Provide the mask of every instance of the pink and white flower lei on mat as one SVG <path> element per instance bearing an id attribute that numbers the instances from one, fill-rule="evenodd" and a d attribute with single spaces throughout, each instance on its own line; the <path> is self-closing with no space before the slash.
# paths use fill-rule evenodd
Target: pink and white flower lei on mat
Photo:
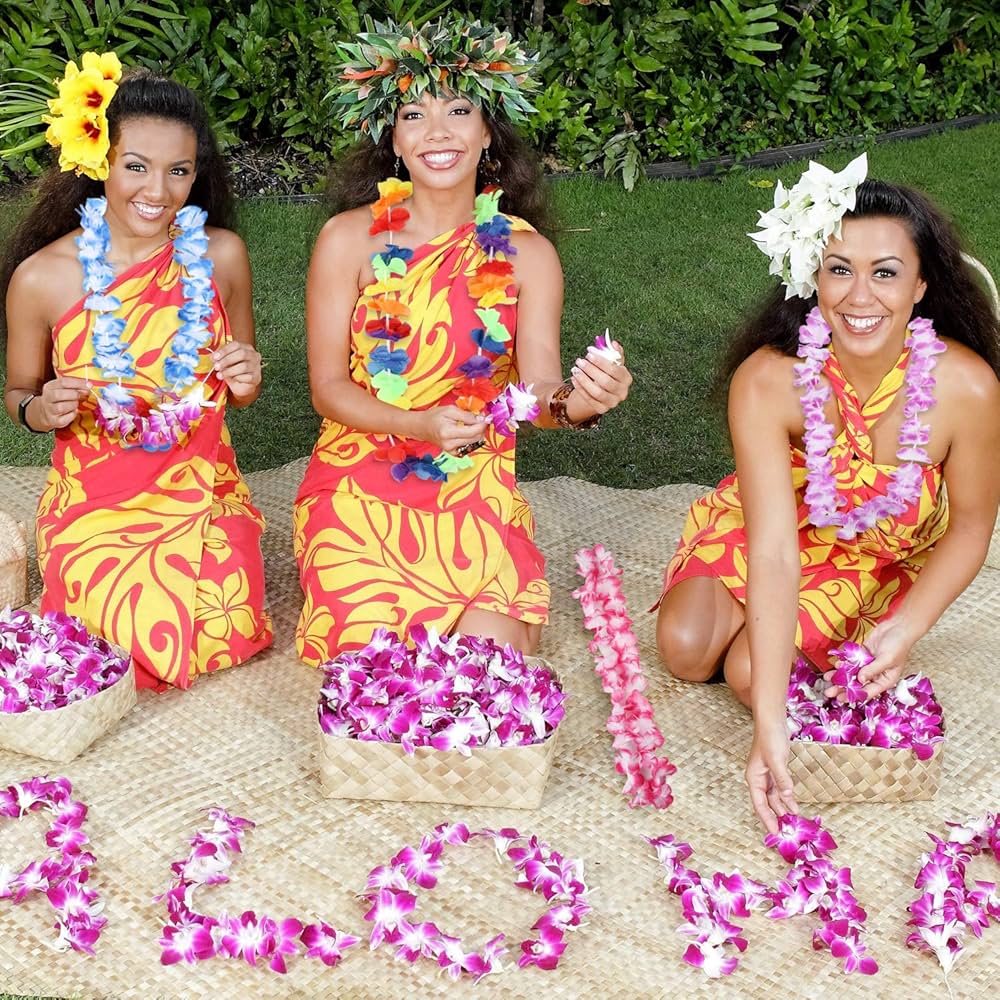
<path id="1" fill-rule="evenodd" d="M 966 868 L 974 856 L 990 851 L 1000 864 L 1000 813 L 988 812 L 977 818 L 971 818 L 963 823 L 948 822 L 951 832 L 945 841 L 929 833 L 935 849 L 921 856 L 921 866 L 914 884 L 923 894 L 908 906 L 913 918 L 907 923 L 916 928 L 907 938 L 907 946 L 935 954 L 946 977 L 964 950 L 964 938 L 969 931 L 978 939 L 991 922 L 1000 923 L 1000 896 L 996 882 L 976 880 L 974 889 L 967 885 Z"/>
<path id="2" fill-rule="evenodd" d="M 478 982 L 482 977 L 502 970 L 501 961 L 506 954 L 503 933 L 492 937 L 479 952 L 467 952 L 460 939 L 444 933 L 434 923 L 416 921 L 413 916 L 417 903 L 416 890 L 434 888 L 443 865 L 441 858 L 446 846 L 463 845 L 478 838 L 492 840 L 498 859 L 511 861 L 519 878 L 514 885 L 541 894 L 551 906 L 532 926 L 538 937 L 523 940 L 517 965 L 554 969 L 566 947 L 564 935 L 578 927 L 590 910 L 581 860 L 567 859 L 534 836 L 527 837 L 513 829 L 470 831 L 464 823 L 438 825 L 432 835 L 423 837 L 419 847 L 406 846 L 387 863 L 371 870 L 363 897 L 371 906 L 364 918 L 373 924 L 368 943 L 372 951 L 383 945 L 394 945 L 396 959 L 413 963 L 422 958 L 433 960 L 454 980 L 465 974 Z"/>
<path id="3" fill-rule="evenodd" d="M 622 571 L 616 567 L 612 555 L 599 543 L 591 549 L 580 549 L 576 556 L 578 572 L 585 580 L 572 594 L 581 602 L 585 627 L 595 633 L 588 647 L 596 656 L 596 669 L 604 690 L 611 698 L 612 710 L 606 726 L 613 737 L 617 771 L 626 778 L 623 792 L 632 808 L 648 805 L 661 809 L 668 807 L 674 799 L 667 778 L 676 772 L 676 767 L 665 757 L 655 756 L 665 741 L 654 720 L 652 707 L 643 693 L 647 683 L 640 664 L 638 648 L 621 586 Z"/>
<path id="4" fill-rule="evenodd" d="M 205 886 L 228 883 L 233 855 L 241 852 L 244 833 L 256 825 L 249 820 L 234 816 L 220 808 L 209 809 L 210 829 L 197 832 L 190 841 L 191 850 L 186 858 L 173 863 L 171 868 L 176 878 L 170 889 L 153 901 L 165 901 L 169 918 L 159 942 L 162 948 L 161 963 L 167 965 L 182 961 L 189 964 L 212 958 L 242 958 L 253 967 L 262 959 L 275 972 L 286 973 L 286 958 L 297 955 L 301 944 L 306 956 L 317 958 L 330 967 L 337 965 L 346 949 L 357 943 L 360 939 L 338 931 L 323 922 L 306 925 L 294 918 L 280 920 L 249 910 L 235 917 L 223 912 L 214 918 L 193 910 L 195 892 Z"/>
<path id="5" fill-rule="evenodd" d="M 930 437 L 929 425 L 921 423 L 919 416 L 934 405 L 934 370 L 937 355 L 946 350 L 929 319 L 914 316 L 908 324 L 910 353 L 905 374 L 906 396 L 896 455 L 899 464 L 893 472 L 886 495 L 873 497 L 856 507 L 842 511 L 847 502 L 838 490 L 828 454 L 835 443 L 834 428 L 825 416 L 825 407 L 831 395 L 831 387 L 821 378 L 824 365 L 830 353 L 831 330 L 817 306 L 811 310 L 799 331 L 798 356 L 804 360 L 794 366 L 796 387 L 803 389 L 801 405 L 805 423 L 804 437 L 806 474 L 805 501 L 809 510 L 809 522 L 818 528 L 837 527 L 837 538 L 849 540 L 887 518 L 901 515 L 920 499 L 923 480 L 922 465 L 930 465 L 930 457 L 925 449 Z"/>
<path id="6" fill-rule="evenodd" d="M 748 944 L 735 920 L 748 918 L 752 911 L 767 908 L 767 917 L 779 919 L 815 912 L 823 924 L 813 933 L 813 948 L 829 948 L 833 955 L 843 961 L 844 973 L 874 974 L 878 969 L 862 940 L 866 915 L 853 893 L 850 869 L 837 867 L 830 859 L 837 844 L 817 819 L 788 815 L 779 818 L 779 833 L 766 835 L 764 845 L 776 849 L 784 860 L 794 865 L 774 890 L 735 871 L 729 875 L 719 872 L 705 878 L 684 863 L 693 853 L 691 846 L 669 835 L 648 839 L 666 872 L 665 882 L 670 892 L 680 896 L 685 920 L 677 932 L 694 939 L 683 954 L 684 961 L 703 970 L 711 978 L 732 974 L 739 963 L 736 955 L 727 953 L 727 946 L 744 953 Z"/>
<path id="7" fill-rule="evenodd" d="M 16 874 L 8 865 L 0 864 L 0 899 L 10 899 L 17 905 L 34 893 L 44 893 L 56 913 L 57 940 L 52 947 L 60 951 L 70 948 L 81 953 L 94 954 L 94 947 L 107 920 L 101 913 L 104 905 L 97 892 L 85 886 L 96 857 L 86 849 L 89 840 L 82 829 L 88 806 L 72 799 L 72 786 L 69 779 L 37 777 L 0 789 L 0 817 L 18 819 L 30 812 L 46 809 L 53 815 L 52 825 L 45 836 L 45 843 L 58 852 L 44 861 L 33 861 Z"/>

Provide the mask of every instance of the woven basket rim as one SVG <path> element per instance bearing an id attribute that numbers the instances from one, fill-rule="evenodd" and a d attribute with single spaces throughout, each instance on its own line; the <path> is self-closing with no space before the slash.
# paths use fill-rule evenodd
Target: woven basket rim
<path id="1" fill-rule="evenodd" d="M 793 753 L 798 746 L 807 746 L 811 748 L 816 748 L 831 755 L 842 755 L 859 754 L 863 756 L 883 756 L 903 758 L 910 757 L 915 764 L 926 765 L 930 763 L 942 753 L 947 742 L 947 736 L 933 744 L 934 750 L 931 757 L 926 759 L 921 759 L 909 748 L 894 747 L 886 748 L 869 745 L 839 744 L 820 741 L 803 740 L 792 738 L 790 744 Z"/>

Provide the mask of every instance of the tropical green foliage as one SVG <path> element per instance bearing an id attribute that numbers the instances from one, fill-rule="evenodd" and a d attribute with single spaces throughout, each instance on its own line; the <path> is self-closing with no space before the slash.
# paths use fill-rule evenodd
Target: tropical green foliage
<path id="1" fill-rule="evenodd" d="M 63 55 L 114 45 L 124 62 L 161 68 L 199 91 L 212 107 L 224 144 L 287 150 L 297 162 L 320 162 L 349 143 L 323 98 L 334 82 L 338 43 L 354 36 L 366 15 L 423 21 L 448 7 L 510 26 L 540 53 L 543 89 L 527 130 L 555 167 L 604 170 L 633 185 L 646 162 L 678 159 L 693 162 L 721 154 L 741 156 L 786 143 L 877 131 L 1000 109 L 1000 8 L 991 0 L 821 0 L 796 3 L 760 3 L 756 0 L 638 0 L 628 3 L 504 0 L 473 5 L 414 0 L 255 0 L 0 0 L 0 83 L 29 83 L 59 74 Z M 29 149 L 18 163 L 21 170 L 37 171 L 40 155 Z"/>

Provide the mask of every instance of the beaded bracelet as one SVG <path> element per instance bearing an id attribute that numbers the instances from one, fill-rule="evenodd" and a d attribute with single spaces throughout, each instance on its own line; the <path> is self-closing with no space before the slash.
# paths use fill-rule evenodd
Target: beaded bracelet
<path id="1" fill-rule="evenodd" d="M 553 391 L 549 403 L 549 413 L 556 424 L 560 427 L 569 429 L 584 430 L 595 428 L 600 424 L 601 414 L 595 414 L 579 422 L 574 422 L 569 416 L 567 410 L 567 400 L 574 390 L 574 386 L 569 382 L 564 382 Z"/>

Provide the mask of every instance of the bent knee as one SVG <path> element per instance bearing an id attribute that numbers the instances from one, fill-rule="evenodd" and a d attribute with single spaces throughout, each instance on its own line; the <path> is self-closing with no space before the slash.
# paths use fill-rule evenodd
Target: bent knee
<path id="1" fill-rule="evenodd" d="M 704 682 L 710 679 L 717 669 L 717 662 L 704 637 L 703 630 L 672 622 L 668 620 L 659 623 L 657 630 L 657 646 L 660 657 L 669 673 L 675 678 L 690 682 Z"/>

